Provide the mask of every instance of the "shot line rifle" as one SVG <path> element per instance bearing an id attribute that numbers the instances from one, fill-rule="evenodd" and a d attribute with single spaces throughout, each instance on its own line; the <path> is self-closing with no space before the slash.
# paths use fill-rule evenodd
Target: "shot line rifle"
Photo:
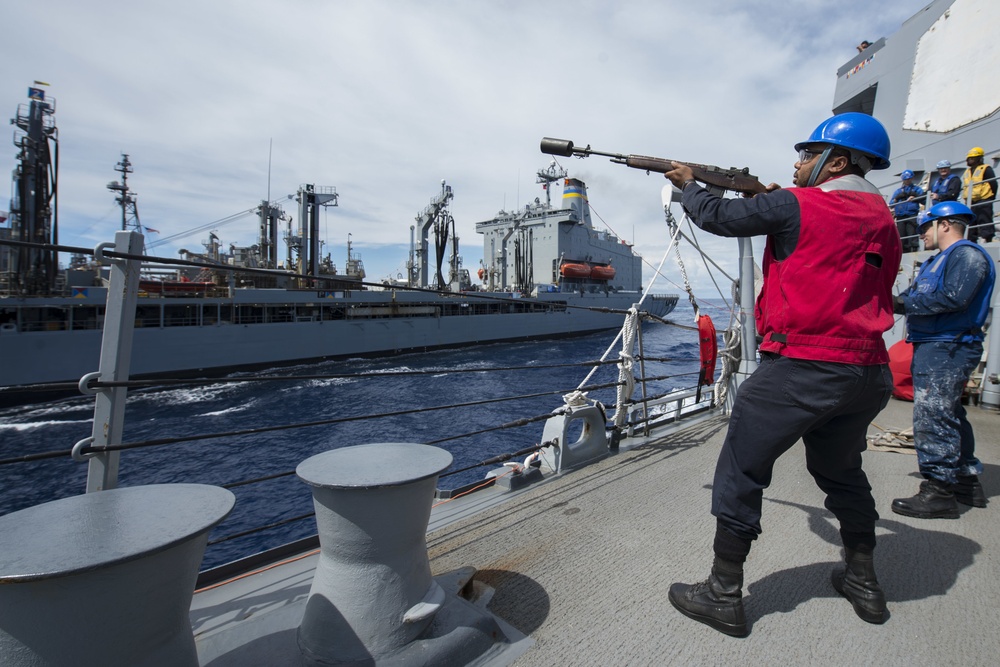
<path id="1" fill-rule="evenodd" d="M 585 148 L 577 148 L 572 141 L 546 137 L 541 140 L 540 148 L 543 153 L 559 156 L 584 158 L 590 155 L 597 155 L 609 157 L 611 162 L 648 172 L 666 173 L 674 169 L 669 159 L 637 155 L 632 155 L 604 152 L 591 149 L 589 145 Z M 766 188 L 755 175 L 750 174 L 748 168 L 741 169 L 733 167 L 727 169 L 715 166 L 672 160 L 686 165 L 692 170 L 694 179 L 710 186 L 751 195 L 765 192 Z"/>

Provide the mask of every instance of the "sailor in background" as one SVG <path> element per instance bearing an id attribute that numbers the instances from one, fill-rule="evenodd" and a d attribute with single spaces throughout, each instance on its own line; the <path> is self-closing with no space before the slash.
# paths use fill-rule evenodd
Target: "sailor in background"
<path id="1" fill-rule="evenodd" d="M 971 201 L 972 209 L 975 215 L 974 225 L 968 230 L 968 240 L 975 242 L 981 236 L 986 243 L 992 241 L 995 234 L 993 219 L 993 203 L 998 187 L 994 170 L 990 166 L 983 164 L 984 150 L 976 146 L 967 153 L 967 168 L 963 175 L 962 201 Z M 971 186 L 971 200 L 968 198 Z"/>
<path id="2" fill-rule="evenodd" d="M 883 333 L 893 325 L 892 288 L 901 259 L 900 239 L 892 216 L 880 191 L 863 177 L 869 170 L 889 168 L 890 141 L 884 128 L 873 116 L 847 112 L 822 122 L 807 140 L 796 145 L 795 188 L 783 189 L 772 183 L 767 192 L 748 199 L 721 199 L 698 186 L 688 168 L 678 162 L 665 176 L 682 190 L 682 205 L 698 226 L 715 235 L 732 237 L 767 236 L 763 265 L 764 281 L 755 311 L 758 333 L 763 336 L 760 367 L 739 388 L 715 473 L 712 494 L 712 513 L 716 518 L 713 565 L 708 580 L 692 585 L 676 583 L 670 587 L 668 599 L 682 613 L 733 637 L 748 634 L 742 600 L 743 566 L 754 540 L 760 535 L 763 490 L 769 486 L 775 461 L 801 439 L 804 443 L 808 470 L 826 495 L 825 506 L 838 518 L 848 566 L 833 571 L 833 587 L 850 600 L 857 614 L 867 622 L 882 623 L 886 617 L 885 598 L 875 576 L 873 557 L 877 511 L 862 464 L 868 425 L 889 401 L 892 385 Z"/>
<path id="3" fill-rule="evenodd" d="M 943 202 L 931 208 L 919 229 L 926 249 L 942 251 L 923 264 L 914 282 L 906 292 L 895 299 L 895 312 L 907 315 L 907 340 L 914 344 L 912 370 L 914 392 L 913 429 L 920 473 L 925 478 L 915 496 L 893 500 L 892 510 L 898 514 L 920 518 L 958 518 L 958 503 L 979 507 L 986 507 L 986 498 L 978 477 L 983 468 L 976 456 L 974 435 L 961 402 L 962 395 L 971 374 L 982 358 L 984 334 L 982 328 L 986 320 L 995 281 L 994 262 L 982 247 L 964 238 L 966 227 L 975 220 L 975 214 L 961 202 Z"/>
<path id="4" fill-rule="evenodd" d="M 919 186 L 913 184 L 914 173 L 910 170 L 904 170 L 901 174 L 902 186 L 895 191 L 890 200 L 889 204 L 895 218 L 897 227 L 902 240 L 903 252 L 914 252 L 919 250 L 919 241 L 916 234 L 917 230 L 917 217 L 920 212 L 920 199 L 924 197 L 924 190 Z"/>
<path id="5" fill-rule="evenodd" d="M 952 164 L 947 160 L 941 160 L 935 165 L 938 172 L 938 177 L 930 187 L 930 193 L 931 205 L 945 201 L 953 201 L 957 200 L 961 191 L 961 181 L 959 177 L 951 173 Z"/>

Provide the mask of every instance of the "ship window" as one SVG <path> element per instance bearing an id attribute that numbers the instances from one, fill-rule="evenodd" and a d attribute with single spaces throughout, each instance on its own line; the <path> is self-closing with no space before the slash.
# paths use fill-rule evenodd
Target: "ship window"
<path id="1" fill-rule="evenodd" d="M 234 322 L 238 324 L 249 324 L 260 323 L 264 321 L 264 310 L 262 306 L 256 305 L 240 305 L 236 307 Z"/>
<path id="2" fill-rule="evenodd" d="M 200 313 L 198 305 L 188 305 L 168 305 L 164 306 L 163 323 L 166 327 L 177 326 L 195 326 L 200 324 Z"/>
<path id="3" fill-rule="evenodd" d="M 69 323 L 69 317 L 67 309 L 62 307 L 46 307 L 42 308 L 21 308 L 21 321 L 18 329 L 25 332 L 48 331 L 60 331 L 68 329 Z"/>
<path id="4" fill-rule="evenodd" d="M 72 321 L 72 329 L 77 330 L 100 329 L 103 323 L 105 307 L 101 306 L 78 306 L 73 308 Z"/>
<path id="5" fill-rule="evenodd" d="M 865 90 L 859 93 L 833 110 L 833 113 L 836 115 L 848 112 L 858 112 L 873 115 L 877 90 L 877 82 Z"/>
<path id="6" fill-rule="evenodd" d="M 136 306 L 135 327 L 161 327 L 161 314 L 159 305 L 153 306 Z"/>

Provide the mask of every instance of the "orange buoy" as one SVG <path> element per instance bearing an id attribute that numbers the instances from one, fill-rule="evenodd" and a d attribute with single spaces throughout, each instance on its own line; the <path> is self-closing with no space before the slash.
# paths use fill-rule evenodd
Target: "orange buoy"
<path id="1" fill-rule="evenodd" d="M 716 330 L 712 321 L 708 315 L 699 315 L 697 323 L 698 331 L 700 363 L 699 386 L 714 384 L 714 376 L 717 354 L 717 339 Z"/>

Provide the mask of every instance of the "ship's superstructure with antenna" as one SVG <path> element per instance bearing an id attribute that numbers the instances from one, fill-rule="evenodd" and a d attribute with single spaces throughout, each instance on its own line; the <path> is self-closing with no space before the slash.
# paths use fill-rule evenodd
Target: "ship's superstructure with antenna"
<path id="1" fill-rule="evenodd" d="M 292 217 L 274 202 L 263 200 L 256 209 L 259 233 L 256 245 L 226 247 L 214 229 L 200 251 L 180 250 L 181 259 L 199 266 L 145 264 L 136 313 L 132 370 L 134 377 L 204 375 L 330 358 L 421 351 L 504 341 L 580 335 L 621 326 L 621 313 L 642 299 L 641 259 L 616 236 L 592 227 L 585 184 L 553 165 L 538 173 L 547 198 L 475 225 L 484 238 L 484 265 L 479 272 L 483 285 L 474 285 L 462 263 L 454 219 L 448 207 L 455 194 L 445 181 L 411 228 L 411 249 L 405 281 L 366 284 L 362 258 L 353 251 L 350 233 L 344 271 L 338 271 L 319 236 L 321 209 L 340 205 L 335 187 L 301 184 L 295 197 L 298 213 Z M 4 280 L 0 288 L 0 401 L 9 400 L 23 384 L 74 382 L 97 367 L 107 295 L 107 268 L 78 252 L 66 271 L 57 271 L 57 253 L 49 249 L 0 245 Z M 0 238 L 55 245 L 55 162 L 47 159 L 55 136 L 54 102 L 42 98 L 17 115 L 26 128 L 14 182 L 41 183 L 21 190 L 44 194 L 27 201 L 23 195 L 12 205 L 11 228 L 0 228 Z M 122 210 L 122 228 L 143 232 L 129 179 L 135 165 L 125 152 L 115 169 L 121 178 L 108 184 Z M 662 317 L 677 305 L 676 295 L 648 295 L 642 309 Z M 562 181 L 563 204 L 556 208 L 550 201 L 551 186 Z M 279 240 L 283 229 L 287 255 L 279 261 Z"/>

